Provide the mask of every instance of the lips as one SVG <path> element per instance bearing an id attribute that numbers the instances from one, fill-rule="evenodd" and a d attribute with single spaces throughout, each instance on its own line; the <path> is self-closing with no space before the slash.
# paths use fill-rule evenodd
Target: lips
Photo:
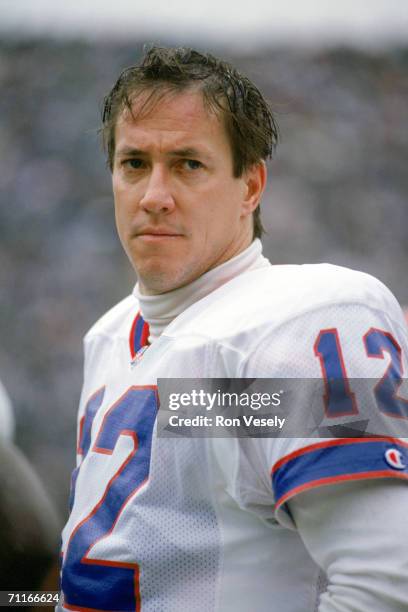
<path id="1" fill-rule="evenodd" d="M 133 234 L 133 239 L 141 245 L 148 245 L 152 247 L 161 245 L 170 244 L 179 239 L 184 235 L 174 229 L 166 228 L 146 227 L 136 230 Z"/>
<path id="2" fill-rule="evenodd" d="M 141 232 L 143 233 L 139 233 L 138 236 L 146 236 L 165 237 L 173 237 L 180 236 L 180 234 L 173 233 L 169 232 Z"/>
<path id="3" fill-rule="evenodd" d="M 166 228 L 146 227 L 147 228 L 142 228 L 135 231 L 134 234 L 136 237 L 155 238 L 159 239 L 160 238 L 171 238 L 183 236 L 180 232 L 170 228 Z"/>

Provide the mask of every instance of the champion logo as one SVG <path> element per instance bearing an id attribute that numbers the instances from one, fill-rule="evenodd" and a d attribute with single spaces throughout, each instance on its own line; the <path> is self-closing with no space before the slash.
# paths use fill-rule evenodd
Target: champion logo
<path id="1" fill-rule="evenodd" d="M 389 466 L 393 468 L 398 470 L 402 470 L 407 467 L 403 460 L 403 454 L 399 450 L 395 448 L 391 448 L 386 451 L 385 455 L 385 459 Z"/>

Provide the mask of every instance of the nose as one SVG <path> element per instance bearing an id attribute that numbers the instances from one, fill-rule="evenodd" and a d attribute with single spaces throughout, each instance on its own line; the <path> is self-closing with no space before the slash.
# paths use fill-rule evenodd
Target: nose
<path id="1" fill-rule="evenodd" d="M 171 181 L 165 168 L 157 166 L 152 169 L 146 183 L 146 187 L 143 196 L 140 201 L 141 208 L 148 212 L 156 214 L 171 212 L 175 206 L 175 202 L 171 190 Z"/>

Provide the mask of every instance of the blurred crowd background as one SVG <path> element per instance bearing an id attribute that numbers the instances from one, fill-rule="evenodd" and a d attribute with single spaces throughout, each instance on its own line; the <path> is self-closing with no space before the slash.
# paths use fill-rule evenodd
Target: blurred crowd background
<path id="1" fill-rule="evenodd" d="M 138 61 L 145 39 L 138 42 L 59 40 L 24 37 L 4 37 L 0 45 L 0 288 L 0 376 L 12 400 L 16 417 L 16 440 L 38 471 L 61 512 L 65 516 L 70 473 L 74 466 L 76 414 L 82 379 L 82 336 L 99 316 L 132 290 L 135 279 L 116 236 L 109 174 L 99 138 L 101 101 L 123 68 Z M 341 46 L 319 48 L 282 46 L 243 51 L 199 43 L 198 48 L 226 57 L 258 84 L 270 101 L 281 129 L 281 141 L 270 167 L 270 177 L 262 208 L 265 228 L 264 249 L 272 263 L 330 262 L 369 272 L 387 284 L 402 303 L 408 303 L 407 265 L 408 261 L 408 44 L 367 51 Z M 165 45 L 174 43 L 171 38 L 159 41 Z"/>

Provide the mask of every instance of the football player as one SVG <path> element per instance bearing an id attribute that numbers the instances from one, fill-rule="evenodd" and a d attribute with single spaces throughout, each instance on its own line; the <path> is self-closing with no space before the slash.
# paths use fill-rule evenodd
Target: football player
<path id="1" fill-rule="evenodd" d="M 407 508 L 408 444 L 398 437 L 316 438 L 161 437 L 157 434 L 158 378 L 325 379 L 327 390 L 318 397 L 306 391 L 292 408 L 306 422 L 316 401 L 329 420 L 343 414 L 359 418 L 360 410 L 386 413 L 391 424 L 408 418 L 407 400 L 398 395 L 408 351 L 407 329 L 395 298 L 378 280 L 365 274 L 330 265 L 274 266 L 262 255 L 259 205 L 266 183 L 266 161 L 277 143 L 278 131 L 273 115 L 258 88 L 229 64 L 193 50 L 152 48 L 138 65 L 125 70 L 104 102 L 103 131 L 112 177 L 117 229 L 124 248 L 139 278 L 132 294 L 103 316 L 85 336 L 85 374 L 78 419 L 77 467 L 72 478 L 71 514 L 63 532 L 62 596 L 59 610 L 99 610 L 189 612 L 333 612 L 337 611 L 394 612 L 408 609 L 408 533 Z M 372 393 L 362 403 L 349 378 L 373 380 Z"/>

